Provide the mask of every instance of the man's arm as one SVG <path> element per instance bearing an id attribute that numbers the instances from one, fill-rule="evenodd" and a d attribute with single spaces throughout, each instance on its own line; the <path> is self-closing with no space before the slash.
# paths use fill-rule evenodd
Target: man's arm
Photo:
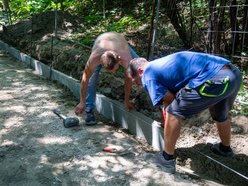
<path id="1" fill-rule="evenodd" d="M 166 108 L 169 104 L 173 103 L 172 102 L 175 98 L 175 94 L 168 90 L 164 96 L 162 102 L 163 100 L 163 107 Z"/>
<path id="2" fill-rule="evenodd" d="M 84 112 L 85 108 L 86 96 L 87 92 L 88 82 L 90 78 L 93 73 L 94 70 L 98 63 L 97 60 L 98 60 L 97 57 L 92 54 L 91 55 L 86 64 L 85 67 L 82 77 L 81 83 L 80 86 L 80 103 L 76 106 L 74 110 L 76 115 L 79 115 Z"/>
<path id="3" fill-rule="evenodd" d="M 130 110 L 134 108 L 134 106 L 132 102 L 130 102 L 130 96 L 132 85 L 132 79 L 127 76 L 127 75 L 126 73 L 125 80 L 125 86 L 124 84 L 125 90 L 125 95 L 124 102 L 127 109 Z"/>
<path id="4" fill-rule="evenodd" d="M 164 96 L 162 102 L 163 100 L 162 113 L 163 119 L 161 125 L 163 126 L 165 125 L 166 117 L 166 107 L 170 104 L 171 104 L 174 99 L 175 99 L 175 95 L 170 91 L 167 91 L 165 95 Z"/>

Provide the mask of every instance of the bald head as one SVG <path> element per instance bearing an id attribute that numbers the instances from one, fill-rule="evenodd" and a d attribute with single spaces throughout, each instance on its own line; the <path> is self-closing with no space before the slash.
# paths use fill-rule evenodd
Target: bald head
<path id="1" fill-rule="evenodd" d="M 127 72 L 128 72 L 128 76 L 133 77 L 134 77 L 138 76 L 139 72 L 138 74 L 138 69 L 143 67 L 144 64 L 148 62 L 145 58 L 135 58 L 131 60 L 129 64 Z"/>

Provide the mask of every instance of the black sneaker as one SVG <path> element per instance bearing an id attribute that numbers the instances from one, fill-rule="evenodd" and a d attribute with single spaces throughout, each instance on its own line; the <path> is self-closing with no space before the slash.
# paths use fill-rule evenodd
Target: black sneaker
<path id="1" fill-rule="evenodd" d="M 85 124 L 90 126 L 91 125 L 96 125 L 96 120 L 94 115 L 94 111 L 93 110 L 90 110 L 86 111 L 86 113 Z"/>
<path id="2" fill-rule="evenodd" d="M 233 154 L 232 148 L 230 151 L 226 152 L 222 151 L 220 148 L 220 143 L 218 143 L 211 146 L 212 153 L 213 152 L 218 155 L 220 155 L 226 157 L 234 157 L 234 152 Z"/>
<path id="3" fill-rule="evenodd" d="M 175 159 L 170 160 L 166 160 L 163 155 L 161 151 L 160 153 L 155 154 L 153 162 L 164 171 L 171 174 L 175 174 L 176 170 L 176 163 Z"/>

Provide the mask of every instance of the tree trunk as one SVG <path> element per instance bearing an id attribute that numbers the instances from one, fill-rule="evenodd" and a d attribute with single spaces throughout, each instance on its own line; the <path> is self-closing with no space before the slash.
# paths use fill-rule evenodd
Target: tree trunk
<path id="1" fill-rule="evenodd" d="M 214 28 L 216 9 L 216 0 L 209 0 L 209 5 L 208 3 L 209 9 L 209 13 L 208 30 L 207 37 L 208 39 L 207 44 L 208 42 L 207 47 L 207 52 L 209 53 L 213 53 L 213 48 L 214 48 L 213 46 Z"/>
<path id="2" fill-rule="evenodd" d="M 63 3 L 64 0 L 59 0 L 59 2 L 61 6 L 61 11 L 64 12 L 65 8 L 65 7 Z"/>
<path id="3" fill-rule="evenodd" d="M 151 50 L 151 46 L 153 34 L 154 26 L 155 9 L 156 5 L 156 0 L 153 0 L 152 15 L 151 20 L 149 33 L 148 38 L 148 44 L 147 57 L 148 61 L 149 60 L 151 53 L 150 55 Z"/>
<path id="4" fill-rule="evenodd" d="M 9 0 L 2 0 L 3 4 L 3 10 L 8 11 L 9 9 Z"/>
<path id="5" fill-rule="evenodd" d="M 223 30 L 224 16 L 225 10 L 224 6 L 226 5 L 226 0 L 221 0 L 220 2 L 219 9 L 216 8 L 217 1 L 215 0 L 209 0 L 209 19 L 208 38 L 208 51 L 209 53 L 220 54 L 221 52 L 221 44 L 223 43 L 222 38 L 224 35 Z"/>
<path id="6" fill-rule="evenodd" d="M 232 35 L 232 43 L 231 41 L 232 45 L 232 51 L 231 49 L 232 53 L 230 54 L 235 55 L 233 54 L 237 53 L 239 46 L 239 38 L 240 38 L 239 34 L 239 30 L 237 16 L 237 2 L 238 1 L 234 0 L 231 2 L 230 13 L 230 20 Z"/>
<path id="7" fill-rule="evenodd" d="M 241 38 L 241 50 L 242 52 L 246 52 L 247 54 L 248 50 L 248 45 L 247 47 L 248 39 L 248 0 L 246 0 L 245 3 L 246 6 L 244 6 L 244 13 L 242 26 L 242 30 L 243 32 Z"/>
<path id="8" fill-rule="evenodd" d="M 221 46 L 223 42 L 222 37 L 223 39 L 224 34 L 223 30 L 224 30 L 223 26 L 225 17 L 225 9 L 226 1 L 228 0 L 221 0 L 220 2 L 220 6 L 218 14 L 216 26 L 215 33 L 214 50 L 212 51 L 216 54 L 221 54 Z"/>
<path id="9" fill-rule="evenodd" d="M 11 13 L 9 5 L 9 0 L 2 0 L 4 13 L 6 13 L 7 21 L 8 23 L 6 24 L 11 24 L 12 23 L 11 18 Z"/>
<path id="10" fill-rule="evenodd" d="M 190 48 L 191 46 L 191 44 L 188 39 L 189 38 L 186 31 L 185 27 L 177 7 L 176 4 L 177 3 L 173 0 L 164 0 L 166 1 L 162 1 L 163 5 L 165 6 L 166 12 L 167 15 L 175 29 L 181 39 L 183 43 L 186 48 Z"/>
<path id="11" fill-rule="evenodd" d="M 191 16 L 190 23 L 190 39 L 189 40 L 191 44 L 192 42 L 193 32 L 193 28 L 194 20 L 193 15 L 192 0 L 189 0 L 190 6 L 190 18 Z"/>

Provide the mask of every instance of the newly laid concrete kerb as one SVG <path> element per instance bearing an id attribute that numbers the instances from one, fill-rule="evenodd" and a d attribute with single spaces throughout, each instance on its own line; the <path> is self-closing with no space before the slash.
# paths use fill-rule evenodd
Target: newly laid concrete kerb
<path id="1" fill-rule="evenodd" d="M 132 134 L 145 139 L 148 144 L 152 145 L 154 149 L 161 150 L 163 149 L 163 130 L 160 126 L 160 123 L 134 110 L 129 112 L 125 109 L 123 104 L 115 100 L 110 99 L 102 94 L 96 94 L 96 110 L 105 117 L 112 120 L 112 121 L 118 123 L 122 127 L 126 129 Z M 5 50 L 12 56 L 18 60 L 24 63 L 34 70 L 39 74 L 51 80 L 54 80 L 68 88 L 72 93 L 79 101 L 80 97 L 80 84 L 79 80 L 77 80 L 67 75 L 52 68 L 12 47 L 0 40 L 0 48 Z"/>

